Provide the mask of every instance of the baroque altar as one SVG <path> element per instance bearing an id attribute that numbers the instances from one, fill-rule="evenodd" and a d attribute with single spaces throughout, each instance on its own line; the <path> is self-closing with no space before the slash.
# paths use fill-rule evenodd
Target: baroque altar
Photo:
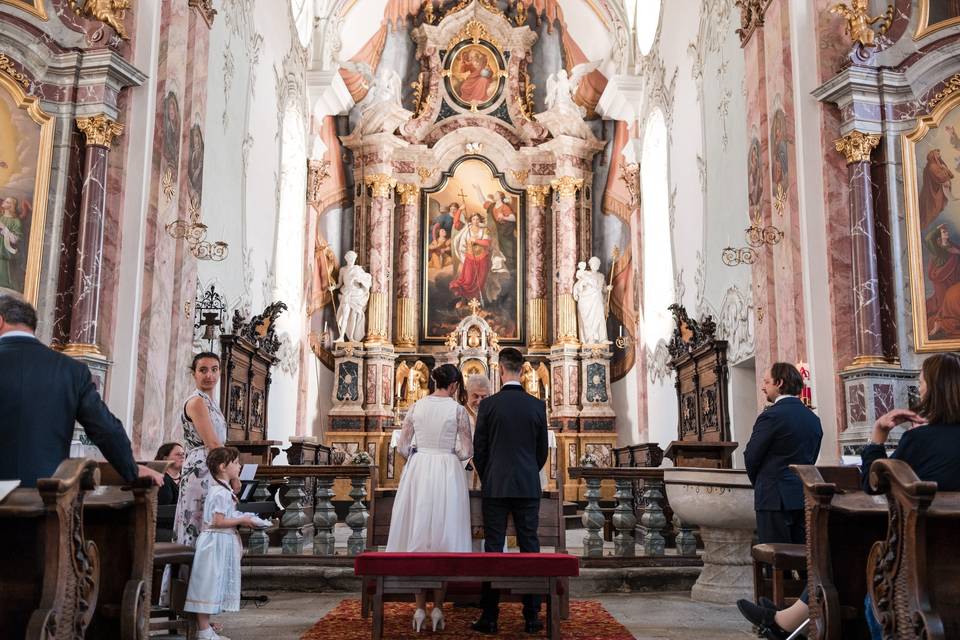
<path id="1" fill-rule="evenodd" d="M 401 462 L 389 444 L 408 407 L 427 392 L 430 368 L 452 362 L 466 375 L 486 375 L 495 393 L 499 388 L 498 351 L 507 345 L 521 349 L 530 365 L 524 368 L 524 388 L 547 402 L 549 421 L 558 443 L 547 466 L 548 488 L 565 487 L 565 499 L 577 499 L 578 484 L 565 473 L 586 453 L 610 457 L 617 440 L 611 394 L 611 343 L 582 344 L 575 294 L 593 244 L 593 157 L 605 146 L 584 122 L 585 113 L 573 99 L 583 68 L 568 76 L 563 69 L 549 77 L 544 112 L 534 113 L 534 87 L 528 72 L 538 34 L 528 26 L 516 26 L 492 3 L 476 0 L 451 7 L 441 19 L 428 18 L 411 30 L 419 68 L 411 101 L 404 105 L 400 76 L 382 64 L 376 74 L 356 65 L 350 70 L 362 74 L 369 88 L 353 130 L 339 139 L 352 158 L 354 179 L 352 249 L 370 277 L 364 339 L 336 342 L 343 332 L 323 336 L 324 354 L 333 359 L 334 381 L 324 441 L 334 449 L 369 453 L 379 468 L 378 486 L 397 486 Z"/>

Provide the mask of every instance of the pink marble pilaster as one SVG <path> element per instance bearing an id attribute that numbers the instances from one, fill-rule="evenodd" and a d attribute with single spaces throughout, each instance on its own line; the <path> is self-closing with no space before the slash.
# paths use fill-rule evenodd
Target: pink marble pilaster
<path id="1" fill-rule="evenodd" d="M 882 337 L 879 278 L 876 247 L 876 223 L 872 191 L 873 185 L 870 173 L 870 163 L 868 159 L 847 164 L 850 189 L 849 210 L 853 257 L 854 328 L 857 354 L 853 364 L 885 362 Z"/>
<path id="2" fill-rule="evenodd" d="M 390 321 L 391 272 L 393 263 L 392 243 L 394 203 L 394 191 L 396 180 L 384 174 L 366 175 L 366 186 L 370 189 L 371 203 L 367 226 L 367 267 L 372 279 L 371 290 L 367 313 L 367 328 L 366 343 L 389 344 L 391 340 Z"/>
<path id="3" fill-rule="evenodd" d="M 534 349 L 544 349 L 549 346 L 546 274 L 547 241 L 546 228 L 546 201 L 549 191 L 549 185 L 529 185 L 526 190 L 527 202 L 527 239 L 526 280 L 528 307 L 527 321 L 528 333 L 528 347 Z"/>
<path id="4" fill-rule="evenodd" d="M 395 331 L 395 346 L 400 349 L 413 349 L 416 345 L 416 309 L 418 266 L 419 210 L 419 186 L 412 184 L 397 184 L 397 190 L 400 195 L 400 208 L 398 224 L 399 236 L 397 247 L 397 274 L 396 291 L 397 301 Z"/>

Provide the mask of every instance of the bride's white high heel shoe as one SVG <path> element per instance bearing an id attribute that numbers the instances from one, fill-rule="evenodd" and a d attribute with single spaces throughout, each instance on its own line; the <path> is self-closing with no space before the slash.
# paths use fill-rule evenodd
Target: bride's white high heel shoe
<path id="1" fill-rule="evenodd" d="M 425 609 L 419 608 L 415 612 L 413 619 L 413 628 L 416 632 L 420 632 L 424 621 L 425 621 L 426 615 Z"/>
<path id="2" fill-rule="evenodd" d="M 434 607 L 431 612 L 432 630 L 435 632 L 443 629 L 445 625 L 444 615 L 443 614 L 442 609 L 438 607 Z"/>

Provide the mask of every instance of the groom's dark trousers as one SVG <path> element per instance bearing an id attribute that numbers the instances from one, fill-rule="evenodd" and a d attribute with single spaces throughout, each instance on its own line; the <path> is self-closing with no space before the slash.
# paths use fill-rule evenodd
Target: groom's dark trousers
<path id="1" fill-rule="evenodd" d="M 505 383 L 500 392 L 483 400 L 479 406 L 474 441 L 474 462 L 482 482 L 482 506 L 486 552 L 503 552 L 508 515 L 512 516 L 521 552 L 539 552 L 538 526 L 541 489 L 539 472 L 547 460 L 548 448 L 545 403 L 527 394 L 517 383 Z M 482 618 L 491 621 L 498 620 L 499 592 L 485 582 L 481 598 Z M 536 619 L 540 605 L 539 597 L 525 596 L 523 613 L 526 620 Z"/>

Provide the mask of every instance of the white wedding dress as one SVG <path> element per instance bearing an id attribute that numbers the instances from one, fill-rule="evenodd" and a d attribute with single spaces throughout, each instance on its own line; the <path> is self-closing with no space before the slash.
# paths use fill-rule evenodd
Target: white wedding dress
<path id="1" fill-rule="evenodd" d="M 473 450 L 469 419 L 465 408 L 452 398 L 430 395 L 416 402 L 406 413 L 397 449 L 408 459 L 402 473 L 393 507 L 386 552 L 471 552 L 470 503 L 466 479 L 461 461 L 472 457 Z"/>

